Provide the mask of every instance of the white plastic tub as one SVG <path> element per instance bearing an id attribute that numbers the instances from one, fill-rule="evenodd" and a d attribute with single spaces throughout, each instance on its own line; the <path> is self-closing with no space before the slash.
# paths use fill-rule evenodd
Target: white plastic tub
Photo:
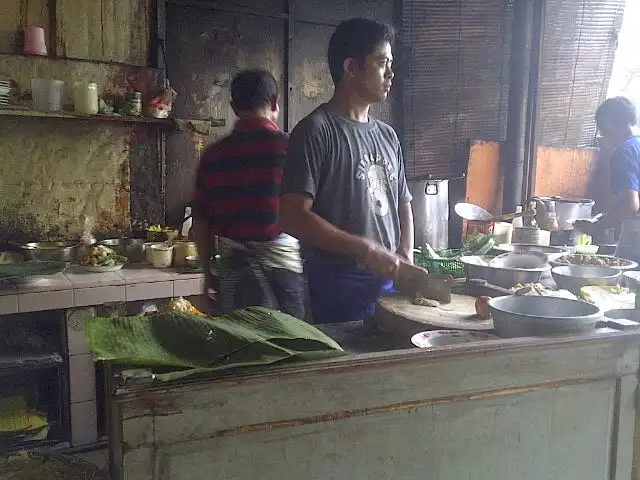
<path id="1" fill-rule="evenodd" d="M 31 79 L 33 106 L 35 110 L 50 112 L 54 112 L 62 110 L 63 98 L 64 82 L 60 80 L 50 79 Z"/>

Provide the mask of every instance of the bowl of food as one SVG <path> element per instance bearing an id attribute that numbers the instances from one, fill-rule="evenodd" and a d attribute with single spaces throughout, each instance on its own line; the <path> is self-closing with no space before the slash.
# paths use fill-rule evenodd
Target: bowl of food
<path id="1" fill-rule="evenodd" d="M 125 256 L 120 255 L 113 249 L 104 245 L 96 245 L 90 249 L 87 255 L 80 262 L 82 268 L 89 272 L 100 273 L 113 272 L 122 269 L 128 260 Z"/>
<path id="2" fill-rule="evenodd" d="M 555 259 L 568 253 L 566 249 L 562 247 L 520 243 L 513 243 L 511 244 L 501 244 L 493 248 L 497 251 L 503 253 L 507 252 L 522 253 L 534 253 L 546 255 L 547 261 Z"/>
<path id="3" fill-rule="evenodd" d="M 464 265 L 467 270 L 467 278 L 478 279 L 484 280 L 490 284 L 505 288 L 510 288 L 518 284 L 539 283 L 542 275 L 550 269 L 549 265 L 545 263 L 539 267 L 527 269 L 523 268 L 512 268 L 490 265 L 493 257 L 483 256 L 466 256 L 460 258 L 460 262 Z"/>
<path id="4" fill-rule="evenodd" d="M 172 242 L 179 234 L 178 230 L 174 229 L 170 227 L 158 225 L 153 225 L 148 228 L 147 233 L 147 240 L 151 242 Z"/>
<path id="5" fill-rule="evenodd" d="M 583 333 L 594 330 L 597 322 L 603 318 L 602 310 L 598 307 L 584 301 L 556 297 L 534 296 L 505 296 L 492 298 L 488 303 L 489 310 L 493 319 L 494 327 L 497 334 L 502 337 L 521 337 L 542 335 Z"/>
<path id="6" fill-rule="evenodd" d="M 577 254 L 565 254 L 549 262 L 552 267 L 578 265 L 589 266 L 610 267 L 622 271 L 633 270 L 638 267 L 637 263 L 633 261 L 612 256 L 602 255 L 587 255 Z"/>
<path id="7" fill-rule="evenodd" d="M 580 291 L 583 287 L 590 286 L 611 286 L 618 285 L 622 278 L 622 271 L 609 267 L 586 265 L 567 265 L 563 266 L 553 267 L 551 271 L 554 280 L 560 289 L 567 290 L 577 295 L 580 295 Z"/>

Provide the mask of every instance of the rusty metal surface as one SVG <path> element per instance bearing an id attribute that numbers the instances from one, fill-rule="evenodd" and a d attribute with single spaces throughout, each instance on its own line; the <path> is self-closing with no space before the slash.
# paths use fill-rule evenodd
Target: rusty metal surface
<path id="1" fill-rule="evenodd" d="M 284 91 L 284 21 L 240 14 L 216 11 L 204 8 L 169 5 L 167 14 L 171 21 L 167 26 L 167 47 L 169 76 L 173 84 L 179 85 L 180 94 L 174 106 L 175 115 L 185 118 L 204 118 L 225 119 L 227 126 L 232 126 L 236 118 L 231 109 L 229 87 L 233 75 L 242 68 L 259 67 L 268 69 L 279 82 L 280 91 Z M 167 219 L 169 223 L 176 223 L 182 218 L 185 204 L 190 201 L 194 183 L 194 177 L 201 153 L 208 144 L 220 138 L 229 128 L 216 128 L 211 135 L 203 135 L 189 130 L 169 133 L 167 140 Z"/>
<path id="2" fill-rule="evenodd" d="M 2 0 L 0 3 L 0 53 L 23 53 L 23 35 L 22 31 L 25 25 L 37 25 L 45 28 L 46 43 L 53 54 L 53 48 L 51 43 L 50 12 L 50 0 Z"/>
<path id="3" fill-rule="evenodd" d="M 0 143 L 0 191 L 5 200 L 0 207 L 0 230 L 2 238 L 51 240 L 77 238 L 83 229 L 81 214 L 93 217 L 96 230 L 128 230 L 132 218 L 147 218 L 151 221 L 161 221 L 163 207 L 160 192 L 161 181 L 158 171 L 157 137 L 155 127 L 95 121 L 1 117 L 0 123 L 3 139 Z M 0 72 L 5 72 L 15 79 L 23 91 L 30 90 L 30 78 L 59 78 L 70 84 L 79 79 L 94 80 L 102 91 L 120 92 L 128 88 L 149 91 L 160 85 L 162 73 L 157 70 L 117 65 L 5 55 L 0 55 Z M 67 105 L 71 101 L 67 91 Z"/>

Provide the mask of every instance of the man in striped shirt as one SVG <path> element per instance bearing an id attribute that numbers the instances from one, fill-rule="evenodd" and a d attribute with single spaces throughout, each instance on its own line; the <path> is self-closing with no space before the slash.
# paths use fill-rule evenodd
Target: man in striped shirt
<path id="1" fill-rule="evenodd" d="M 206 149 L 200 161 L 193 201 L 194 225 L 198 250 L 210 283 L 214 280 L 208 264 L 215 251 L 213 237 L 218 236 L 218 252 L 221 258 L 217 268 L 221 306 L 224 313 L 254 304 L 281 310 L 300 319 L 304 319 L 304 294 L 302 270 L 298 241 L 281 230 L 279 226 L 281 179 L 288 146 L 286 134 L 276 124 L 279 114 L 277 81 L 266 70 L 245 70 L 233 79 L 231 86 L 232 107 L 238 119 L 229 135 Z"/>

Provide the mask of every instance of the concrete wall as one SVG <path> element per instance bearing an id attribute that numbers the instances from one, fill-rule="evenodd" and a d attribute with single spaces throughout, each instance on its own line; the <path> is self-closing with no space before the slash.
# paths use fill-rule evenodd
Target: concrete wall
<path id="1" fill-rule="evenodd" d="M 77 238 L 82 228 L 81 213 L 92 217 L 98 230 L 128 230 L 133 219 L 163 222 L 161 165 L 156 127 L 115 122 L 9 117 L 0 115 L 0 217 L 0 239 L 44 239 Z M 149 51 L 151 24 L 151 0 L 1 0 L 0 5 L 0 74 L 13 80 L 21 94 L 28 96 L 31 78 L 54 78 L 64 80 L 67 87 L 78 81 L 97 82 L 100 93 L 123 94 L 128 88 L 149 93 L 161 84 L 163 77 L 160 71 L 146 68 Z M 27 24 L 45 27 L 49 58 L 22 56 L 22 30 Z M 70 88 L 66 88 L 66 109 L 71 109 Z M 29 105 L 28 97 L 19 100 L 24 105 Z"/>

